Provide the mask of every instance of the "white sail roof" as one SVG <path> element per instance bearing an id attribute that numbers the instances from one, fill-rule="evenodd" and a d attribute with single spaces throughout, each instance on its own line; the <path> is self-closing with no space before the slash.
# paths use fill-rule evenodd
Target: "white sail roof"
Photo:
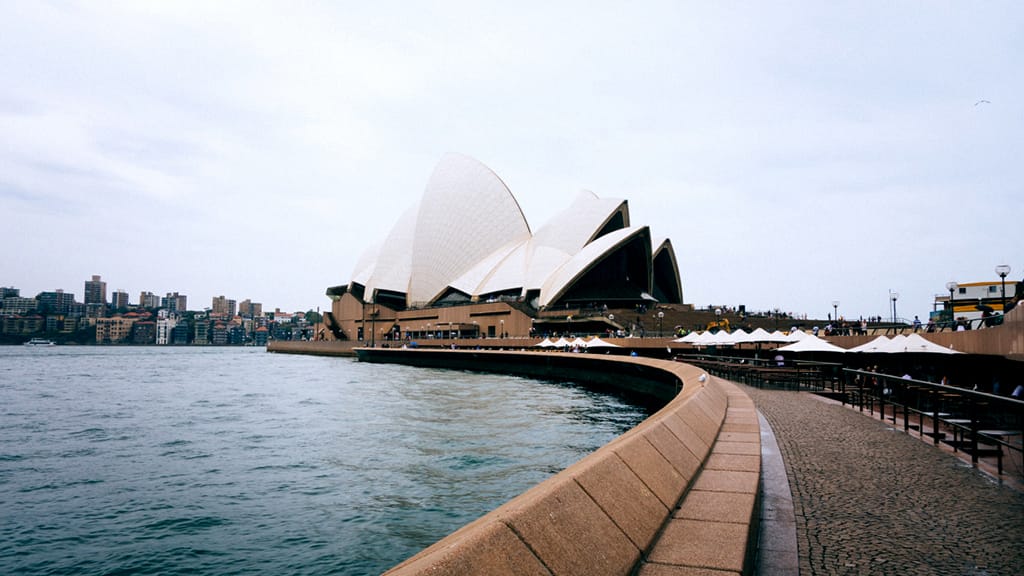
<path id="1" fill-rule="evenodd" d="M 618 299 L 645 298 L 655 288 L 649 230 L 645 227 L 631 228 L 627 201 L 613 198 L 602 199 L 590 191 L 581 191 L 570 206 L 533 234 L 514 196 L 496 174 L 475 159 L 451 153 L 439 163 L 430 178 L 421 201 L 404 213 L 384 241 L 363 253 L 350 281 L 366 286 L 366 301 L 374 300 L 379 290 L 405 296 L 406 307 L 428 307 L 440 298 L 453 298 L 477 299 L 494 295 L 514 295 L 539 294 L 538 306 L 552 305 L 580 280 L 618 250 L 623 250 L 633 276 L 628 283 L 614 286 Z M 681 291 L 670 241 L 659 244 L 659 286 L 663 287 L 665 302 L 681 302 Z"/>

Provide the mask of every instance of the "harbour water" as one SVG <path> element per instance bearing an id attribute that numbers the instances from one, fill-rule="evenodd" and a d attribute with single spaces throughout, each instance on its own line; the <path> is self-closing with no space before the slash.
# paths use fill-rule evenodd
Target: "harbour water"
<path id="1" fill-rule="evenodd" d="M 591 392 L 576 386 L 506 376 L 359 363 L 351 359 L 269 354 L 260 348 L 148 347 L 57 347 L 36 349 L 13 345 L 0 351 L 0 574 L 377 574 L 555 473 L 640 422 L 649 412 L 618 397 Z"/>

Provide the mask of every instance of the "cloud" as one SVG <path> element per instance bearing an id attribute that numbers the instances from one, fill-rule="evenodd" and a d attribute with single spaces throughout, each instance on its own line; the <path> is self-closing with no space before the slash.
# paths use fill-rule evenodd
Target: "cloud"
<path id="1" fill-rule="evenodd" d="M 0 20 L 0 73 L 8 80 L 0 97 L 0 199 L 10 211 L 8 231 L 30 255 L 0 257 L 1 283 L 20 285 L 28 292 L 76 285 L 96 272 L 124 289 L 186 292 L 195 306 L 218 294 L 289 308 L 327 306 L 323 288 L 346 282 L 360 252 L 387 231 L 401 210 L 418 199 L 436 162 L 449 150 L 473 155 L 508 183 L 535 230 L 583 189 L 629 199 L 635 220 L 674 240 L 688 300 L 825 314 L 837 298 L 849 314 L 884 314 L 888 288 L 900 289 L 908 310 L 925 315 L 947 279 L 984 280 L 1004 260 L 1018 270 L 1022 233 L 1004 219 L 1022 211 L 1020 59 L 1022 14 L 1013 4 L 936 3 L 929 9 L 893 3 L 823 4 L 808 2 L 745 6 L 697 3 L 392 3 L 115 2 L 103 3 L 14 3 Z M 74 263 L 59 243 L 38 241 L 41 229 L 74 238 Z"/>

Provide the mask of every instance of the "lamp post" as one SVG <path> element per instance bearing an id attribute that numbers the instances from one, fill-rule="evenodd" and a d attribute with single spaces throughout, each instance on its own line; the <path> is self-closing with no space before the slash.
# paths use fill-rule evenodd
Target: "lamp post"
<path id="1" fill-rule="evenodd" d="M 995 272 L 999 275 L 1001 279 L 1002 289 L 1002 313 L 1005 314 L 1006 303 L 1005 282 L 1005 277 L 1012 271 L 1009 265 L 1002 264 L 995 267 Z"/>
<path id="2" fill-rule="evenodd" d="M 659 311 L 657 315 L 658 323 L 658 338 L 662 337 L 662 325 L 664 316 L 664 312 L 663 311 Z"/>
<path id="3" fill-rule="evenodd" d="M 954 292 L 959 288 L 958 283 L 954 281 L 946 282 L 946 287 L 950 294 L 949 299 L 949 309 L 950 313 L 949 315 L 950 327 L 952 331 L 955 319 Z"/>
<path id="4" fill-rule="evenodd" d="M 837 309 L 839 304 L 839 300 L 833 300 L 832 303 L 834 310 L 833 318 L 833 322 L 838 325 L 838 316 Z"/>
<path id="5" fill-rule="evenodd" d="M 500 336 L 501 338 L 505 338 L 504 326 L 505 322 L 503 318 L 500 321 Z"/>
<path id="6" fill-rule="evenodd" d="M 892 301 L 892 321 L 895 326 L 897 321 L 896 306 L 896 302 L 899 296 L 898 292 L 890 292 L 890 297 Z"/>

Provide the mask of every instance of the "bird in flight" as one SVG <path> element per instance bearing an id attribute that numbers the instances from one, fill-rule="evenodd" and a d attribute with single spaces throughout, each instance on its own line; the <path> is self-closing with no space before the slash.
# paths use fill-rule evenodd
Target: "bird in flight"
<path id="1" fill-rule="evenodd" d="M 981 104 L 991 104 L 991 102 L 987 100 L 983 99 L 982 100 L 978 100 L 974 105 L 975 106 L 977 106 Z"/>

